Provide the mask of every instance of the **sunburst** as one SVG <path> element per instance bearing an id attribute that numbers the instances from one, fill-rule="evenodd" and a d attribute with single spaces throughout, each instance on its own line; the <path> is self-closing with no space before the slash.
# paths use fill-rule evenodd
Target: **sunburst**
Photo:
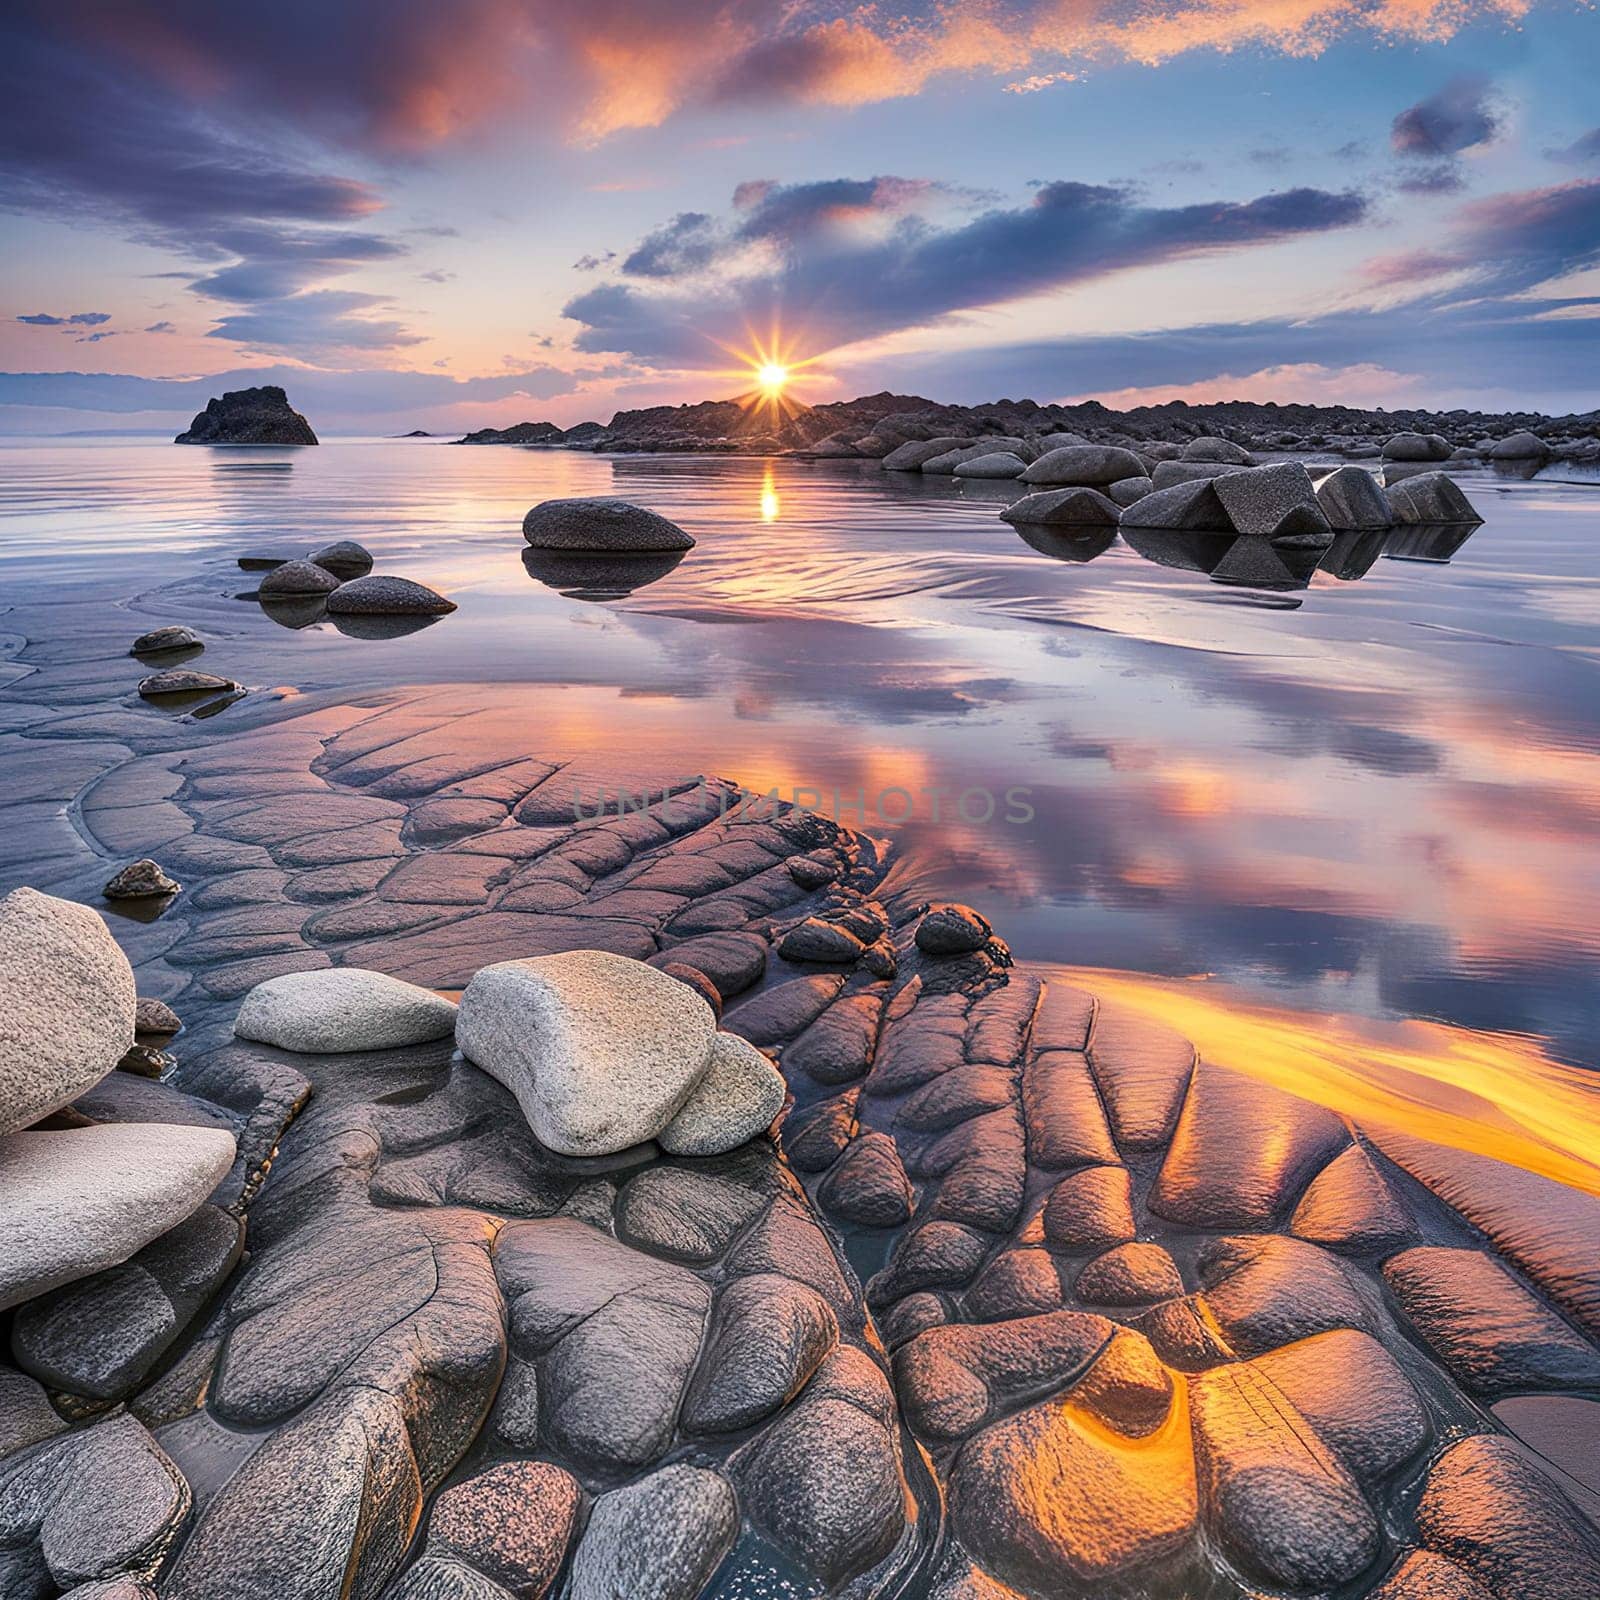
<path id="1" fill-rule="evenodd" d="M 806 403 L 795 391 L 818 375 L 811 371 L 819 357 L 799 355 L 800 340 L 774 326 L 764 338 L 747 329 L 744 346 L 721 345 L 740 365 L 722 371 L 718 375 L 743 382 L 748 387 L 736 397 L 740 406 L 750 413 L 766 413 L 771 420 L 787 418 L 806 408 Z"/>

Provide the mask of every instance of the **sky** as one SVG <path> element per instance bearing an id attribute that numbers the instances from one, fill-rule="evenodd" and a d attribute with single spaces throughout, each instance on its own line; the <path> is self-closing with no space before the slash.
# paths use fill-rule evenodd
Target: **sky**
<path id="1" fill-rule="evenodd" d="M 815 403 L 888 389 L 944 401 L 1240 399 L 1567 412 L 1600 407 L 1600 16 L 1572 0 L 987 0 L 900 9 L 766 0 L 290 0 L 262 9 L 195 0 L 11 0 L 0 32 L 0 434 L 175 428 L 223 389 L 277 381 L 324 434 L 606 419 L 617 409 L 737 395 L 757 351 L 793 365 L 793 395 Z"/>

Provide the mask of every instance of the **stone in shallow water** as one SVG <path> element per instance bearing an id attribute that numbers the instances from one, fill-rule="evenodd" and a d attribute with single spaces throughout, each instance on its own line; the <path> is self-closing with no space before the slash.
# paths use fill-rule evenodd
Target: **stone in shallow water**
<path id="1" fill-rule="evenodd" d="M 356 541 L 340 540 L 325 546 L 311 554 L 306 560 L 331 573 L 340 580 L 348 580 L 365 575 L 370 572 L 374 564 L 372 554 Z"/>
<path id="2" fill-rule="evenodd" d="M 1316 499 L 1331 528 L 1337 531 L 1386 529 L 1393 524 L 1393 514 L 1387 495 L 1371 473 L 1359 466 L 1345 465 L 1332 472 L 1316 488 Z"/>
<path id="3" fill-rule="evenodd" d="M 523 520 L 523 535 L 530 546 L 549 549 L 624 551 L 681 551 L 693 548 L 695 541 L 682 529 L 658 514 L 618 499 L 599 497 L 549 500 L 530 509 Z"/>
<path id="4" fill-rule="evenodd" d="M 168 625 L 146 632 L 135 639 L 129 653 L 133 655 L 150 655 L 204 647 L 203 637 L 192 628 L 180 625 Z"/>
<path id="5" fill-rule="evenodd" d="M 765 1133 L 783 1107 L 788 1088 L 782 1074 L 761 1051 L 736 1034 L 719 1032 L 714 1035 L 705 1072 L 673 1119 L 656 1135 L 659 1143 L 669 1154 L 700 1157 L 721 1154 Z"/>
<path id="6" fill-rule="evenodd" d="M 209 1204 L 122 1264 L 29 1302 L 19 1309 L 13 1322 L 12 1351 L 20 1365 L 59 1391 L 109 1400 L 125 1397 L 141 1382 L 239 1260 L 243 1234 L 239 1219 Z"/>
<path id="7" fill-rule="evenodd" d="M 570 1600 L 696 1600 L 733 1544 L 740 1523 L 732 1485 L 717 1473 L 678 1463 L 598 1498 L 572 1563 Z"/>
<path id="8" fill-rule="evenodd" d="M 1203 1248 L 1197 1261 L 1207 1317 L 1239 1355 L 1250 1355 L 1337 1328 L 1373 1329 L 1374 1317 L 1358 1278 L 1339 1259 L 1313 1245 L 1284 1236 L 1264 1234 L 1213 1240 Z"/>
<path id="9" fill-rule="evenodd" d="M 735 1280 L 720 1291 L 713 1311 L 705 1348 L 684 1401 L 683 1426 L 700 1434 L 728 1433 L 750 1428 L 794 1397 L 838 1341 L 838 1324 L 832 1308 L 815 1290 L 777 1274 L 759 1273 Z"/>
<path id="10" fill-rule="evenodd" d="M 1209 479 L 1177 483 L 1162 488 L 1158 467 L 1155 490 L 1137 500 L 1122 513 L 1122 525 L 1163 529 L 1222 532 L 1233 532 L 1232 525 Z"/>
<path id="11" fill-rule="evenodd" d="M 1438 434 L 1425 435 L 1414 432 L 1401 432 L 1387 438 L 1381 448 L 1384 459 L 1408 462 L 1431 462 L 1447 460 L 1451 453 L 1451 447 L 1448 441 Z"/>
<path id="12" fill-rule="evenodd" d="M 684 1165 L 649 1167 L 625 1183 L 615 1209 L 618 1236 L 651 1252 L 687 1262 L 706 1263 L 720 1257 L 741 1229 L 765 1203 L 760 1189 Z"/>
<path id="13" fill-rule="evenodd" d="M 182 885 L 165 873 L 160 864 L 150 858 L 142 858 L 121 869 L 104 886 L 103 893 L 108 900 L 137 899 L 175 895 L 181 891 Z"/>
<path id="14" fill-rule="evenodd" d="M 1085 485 L 1040 491 L 1026 495 L 1005 508 L 1000 514 L 1002 519 L 1016 526 L 1050 526 L 1114 528 L 1120 519 L 1119 501 Z"/>
<path id="15" fill-rule="evenodd" d="M 1183 447 L 1182 460 L 1192 462 L 1221 463 L 1244 467 L 1251 467 L 1256 459 L 1249 450 L 1227 439 L 1213 436 L 1206 436 L 1191 440 Z"/>
<path id="16" fill-rule="evenodd" d="M 1497 1394 L 1547 1388 L 1566 1389 L 1600 1387 L 1600 1352 L 1528 1291 L 1500 1264 L 1478 1250 L 1420 1246 L 1394 1256 L 1384 1263 L 1383 1274 L 1405 1313 L 1432 1350 L 1466 1387 L 1476 1391 Z"/>
<path id="17" fill-rule="evenodd" d="M 374 971 L 345 967 L 287 974 L 254 987 L 242 1002 L 234 1028 L 235 1036 L 303 1053 L 342 1053 L 402 1047 L 449 1037 L 456 1027 L 457 1006 L 433 992 Z"/>
<path id="18" fill-rule="evenodd" d="M 1225 474 L 1213 480 L 1214 491 L 1239 534 L 1272 538 L 1290 533 L 1299 538 L 1314 538 L 1324 544 L 1331 543 L 1332 532 L 1318 502 L 1309 473 L 1299 462 L 1287 462 Z"/>
<path id="19" fill-rule="evenodd" d="M 258 586 L 258 595 L 263 598 L 315 596 L 331 594 L 339 585 L 340 579 L 323 567 L 307 560 L 295 560 L 274 568 L 263 575 Z"/>
<path id="20" fill-rule="evenodd" d="M 135 1014 L 135 1034 L 157 1037 L 170 1037 L 178 1033 L 182 1027 L 181 1019 L 164 1001 L 151 997 L 138 997 Z"/>
<path id="21" fill-rule="evenodd" d="M 1443 472 L 1426 472 L 1389 487 L 1387 493 L 1395 521 L 1402 524 L 1479 523 L 1483 520 L 1455 482 Z"/>
<path id="22" fill-rule="evenodd" d="M 235 1156 L 234 1136 L 219 1129 L 143 1123 L 111 1123 L 60 1131 L 20 1132 L 0 1138 L 0 1191 L 5 1194 L 6 1226 L 0 1230 L 0 1310 L 123 1261 L 192 1214 L 229 1171 Z"/>
<path id="23" fill-rule="evenodd" d="M 778 946 L 778 953 L 783 959 L 794 962 L 853 963 L 861 958 L 865 949 L 863 942 L 847 928 L 810 916 L 784 934 Z"/>
<path id="24" fill-rule="evenodd" d="M 515 1461 L 502 1463 L 441 1493 L 433 1505 L 428 1524 L 427 1553 L 448 1553 L 500 1584 L 519 1600 L 537 1600 L 545 1594 L 560 1567 L 570 1541 L 580 1502 L 580 1487 L 570 1474 L 546 1462 Z"/>
<path id="25" fill-rule="evenodd" d="M 327 608 L 331 616 L 426 617 L 448 614 L 457 610 L 455 603 L 422 584 L 398 576 L 384 575 L 360 577 L 340 584 L 328 595 Z"/>
<path id="26" fill-rule="evenodd" d="M 69 1103 L 112 1071 L 133 1040 L 136 993 L 131 967 L 100 916 L 89 908 L 21 887 L 0 900 L 0 1135 L 22 1128 Z"/>
<path id="27" fill-rule="evenodd" d="M 671 1122 L 707 1069 L 716 1023 L 708 1006 L 686 986 L 644 963 L 600 951 L 578 951 L 486 966 L 473 977 L 462 998 L 456 1036 L 464 1055 L 512 1090 L 541 1143 L 567 1155 L 603 1155 L 653 1138 Z"/>
<path id="28" fill-rule="evenodd" d="M 1002 480 L 1020 477 L 1027 466 L 1022 459 L 1008 451 L 996 451 L 975 456 L 958 463 L 954 470 L 954 476 L 965 478 Z"/>
<path id="29" fill-rule="evenodd" d="M 1173 1030 L 1122 1007 L 1104 1004 L 1096 1014 L 1088 1052 L 1094 1078 L 1106 1106 L 1117 1145 L 1132 1152 L 1159 1147 L 1169 1139 L 1186 1091 L 1194 1061 L 1194 1046 Z"/>
<path id="30" fill-rule="evenodd" d="M 175 668 L 151 675 L 140 682 L 138 692 L 143 698 L 152 699 L 170 696 L 228 692 L 239 688 L 236 682 L 216 675 L 184 668 Z"/>

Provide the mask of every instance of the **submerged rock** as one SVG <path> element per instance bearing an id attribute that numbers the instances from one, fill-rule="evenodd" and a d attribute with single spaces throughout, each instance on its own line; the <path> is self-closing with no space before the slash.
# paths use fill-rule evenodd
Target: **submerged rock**
<path id="1" fill-rule="evenodd" d="M 176 436 L 175 442 L 192 444 L 317 445 L 318 439 L 305 418 L 290 407 L 284 389 L 275 385 L 223 393 L 220 399 L 212 398 L 203 412 L 197 414 L 186 431 Z"/>
<path id="2" fill-rule="evenodd" d="M 172 696 L 230 692 L 240 687 L 235 681 L 208 673 L 177 667 L 147 677 L 140 682 L 138 690 L 141 697 L 151 699 Z"/>
<path id="3" fill-rule="evenodd" d="M 58 1131 L 17 1132 L 0 1137 L 0 1191 L 5 1197 L 5 1227 L 0 1230 L 0 1310 L 123 1261 L 195 1212 L 232 1166 L 236 1149 L 233 1135 L 217 1128 L 148 1123 L 111 1123 Z"/>
<path id="4" fill-rule="evenodd" d="M 204 642 L 200 634 L 192 628 L 184 625 L 169 625 L 146 632 L 135 639 L 129 653 L 133 655 L 154 655 L 190 649 L 203 649 Z"/>
<path id="5" fill-rule="evenodd" d="M 327 608 L 330 615 L 405 617 L 426 617 L 449 614 L 457 609 L 455 603 L 423 585 L 400 576 L 364 576 L 338 585 L 328 597 Z"/>
<path id="6" fill-rule="evenodd" d="M 611 1154 L 656 1137 L 680 1111 L 708 1067 L 716 1022 L 707 1004 L 686 985 L 644 963 L 601 951 L 583 950 L 492 965 L 477 972 L 463 995 L 455 1034 L 465 1056 L 512 1091 L 539 1140 L 552 1150 L 577 1157 Z"/>
<path id="7" fill-rule="evenodd" d="M 118 871 L 104 886 L 103 893 L 107 899 L 139 899 L 170 896 L 181 892 L 182 885 L 170 877 L 158 863 L 148 858 L 143 858 Z"/>
<path id="8" fill-rule="evenodd" d="M 523 520 L 523 532 L 528 545 L 544 549 L 638 552 L 689 550 L 696 542 L 679 526 L 651 511 L 611 497 L 552 499 L 530 509 Z"/>
<path id="9" fill-rule="evenodd" d="M 235 1023 L 235 1036 L 305 1053 L 343 1053 L 409 1046 L 451 1036 L 456 1026 L 457 1006 L 431 991 L 370 970 L 340 967 L 285 974 L 258 985 L 246 995 Z"/>
<path id="10" fill-rule="evenodd" d="M 132 969 L 101 917 L 89 908 L 21 887 L 0 901 L 0 1135 L 25 1127 L 65 1105 L 107 1076 L 134 1041 L 136 994 Z M 0 1235 L 12 1226 L 8 1215 Z"/>

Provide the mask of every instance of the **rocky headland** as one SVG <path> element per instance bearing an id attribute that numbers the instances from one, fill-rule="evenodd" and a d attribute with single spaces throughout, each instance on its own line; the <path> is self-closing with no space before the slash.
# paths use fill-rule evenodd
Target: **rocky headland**
<path id="1" fill-rule="evenodd" d="M 315 445 L 319 442 L 308 421 L 289 405 L 285 391 L 279 386 L 265 386 L 229 392 L 210 400 L 206 408 L 195 416 L 188 430 L 176 436 L 175 442 L 183 444 L 292 445 Z"/>

